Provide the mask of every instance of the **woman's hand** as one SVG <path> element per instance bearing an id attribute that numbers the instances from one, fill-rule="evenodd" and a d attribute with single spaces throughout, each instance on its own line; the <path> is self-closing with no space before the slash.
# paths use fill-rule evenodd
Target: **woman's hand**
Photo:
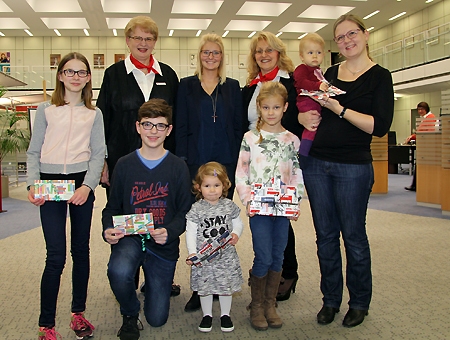
<path id="1" fill-rule="evenodd" d="M 27 197 L 28 199 L 33 205 L 38 206 L 42 206 L 45 202 L 45 198 L 41 197 L 42 198 L 34 198 L 34 193 L 35 195 L 34 189 L 34 185 L 30 186 L 30 190 L 28 191 L 28 195 Z"/>
<path id="2" fill-rule="evenodd" d="M 101 174 L 100 183 L 104 184 L 108 186 L 110 186 L 109 177 L 109 171 L 108 166 L 105 160 L 104 164 L 103 169 Z"/>
<path id="3" fill-rule="evenodd" d="M 126 235 L 125 234 L 121 229 L 109 228 L 104 231 L 104 237 L 107 242 L 112 245 L 118 243 L 120 239 L 124 237 Z"/>
<path id="4" fill-rule="evenodd" d="M 304 112 L 300 112 L 298 115 L 298 122 L 310 131 L 316 131 L 319 125 L 322 118 L 320 114 L 320 113 L 315 110 L 309 110 L 311 111 Z"/>

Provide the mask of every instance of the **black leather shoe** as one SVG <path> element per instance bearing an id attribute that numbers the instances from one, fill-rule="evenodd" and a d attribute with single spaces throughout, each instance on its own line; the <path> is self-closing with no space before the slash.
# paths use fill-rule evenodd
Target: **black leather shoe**
<path id="1" fill-rule="evenodd" d="M 411 191 L 416 191 L 416 187 L 414 186 L 408 186 L 410 187 L 405 187 L 406 190 Z"/>
<path id="2" fill-rule="evenodd" d="M 200 299 L 200 298 L 197 291 L 193 291 L 191 298 L 190 298 L 185 307 L 185 312 L 193 312 L 198 310 L 201 308 Z"/>
<path id="3" fill-rule="evenodd" d="M 368 315 L 368 311 L 366 310 L 359 310 L 350 308 L 344 318 L 343 322 L 343 326 L 348 327 L 354 327 L 362 323 L 366 315 Z"/>
<path id="4" fill-rule="evenodd" d="M 339 312 L 339 310 L 340 309 L 331 307 L 325 306 L 324 305 L 317 315 L 317 322 L 320 324 L 325 325 L 330 323 L 334 320 L 335 316 L 335 314 Z"/>

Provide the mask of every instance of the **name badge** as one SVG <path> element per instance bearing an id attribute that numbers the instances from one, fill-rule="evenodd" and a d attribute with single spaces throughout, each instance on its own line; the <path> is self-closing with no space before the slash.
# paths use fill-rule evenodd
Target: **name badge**
<path id="1" fill-rule="evenodd" d="M 166 85 L 166 83 L 164 82 L 156 82 L 156 85 Z"/>

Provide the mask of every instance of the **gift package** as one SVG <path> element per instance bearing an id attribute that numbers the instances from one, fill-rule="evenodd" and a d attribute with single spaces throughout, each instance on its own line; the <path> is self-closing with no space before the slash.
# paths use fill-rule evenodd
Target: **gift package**
<path id="1" fill-rule="evenodd" d="M 40 198 L 44 197 L 46 201 L 66 201 L 70 199 L 73 195 L 75 191 L 75 180 L 34 180 L 34 198 Z"/>
<path id="2" fill-rule="evenodd" d="M 224 234 L 219 235 L 215 238 L 211 238 L 205 241 L 202 245 L 196 256 L 195 256 L 188 259 L 193 262 L 193 265 L 200 266 L 206 263 L 208 263 L 218 259 L 220 259 L 221 252 L 228 248 L 230 246 L 229 241 L 233 238 L 228 230 L 223 233 Z"/>
<path id="3" fill-rule="evenodd" d="M 154 224 L 153 217 L 152 213 L 147 213 L 143 214 L 135 214 L 125 215 L 113 216 L 113 222 L 114 228 L 122 230 L 126 235 L 141 234 L 146 234 L 150 233 L 150 231 L 154 229 Z"/>

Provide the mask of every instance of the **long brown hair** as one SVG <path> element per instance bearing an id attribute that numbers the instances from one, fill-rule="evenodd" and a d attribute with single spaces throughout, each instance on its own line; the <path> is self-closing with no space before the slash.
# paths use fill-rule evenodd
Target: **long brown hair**
<path id="1" fill-rule="evenodd" d="M 65 64 L 69 61 L 75 59 L 79 60 L 84 63 L 90 76 L 91 72 L 89 62 L 85 56 L 77 52 L 70 52 L 62 58 L 58 66 L 56 76 L 56 86 L 51 98 L 51 104 L 58 106 L 62 106 L 67 104 L 65 101 L 65 87 L 63 82 L 59 80 L 59 75 L 62 74 Z M 89 109 L 95 109 L 95 107 L 92 103 L 92 78 L 86 84 L 82 91 L 81 96 L 85 106 Z"/>

